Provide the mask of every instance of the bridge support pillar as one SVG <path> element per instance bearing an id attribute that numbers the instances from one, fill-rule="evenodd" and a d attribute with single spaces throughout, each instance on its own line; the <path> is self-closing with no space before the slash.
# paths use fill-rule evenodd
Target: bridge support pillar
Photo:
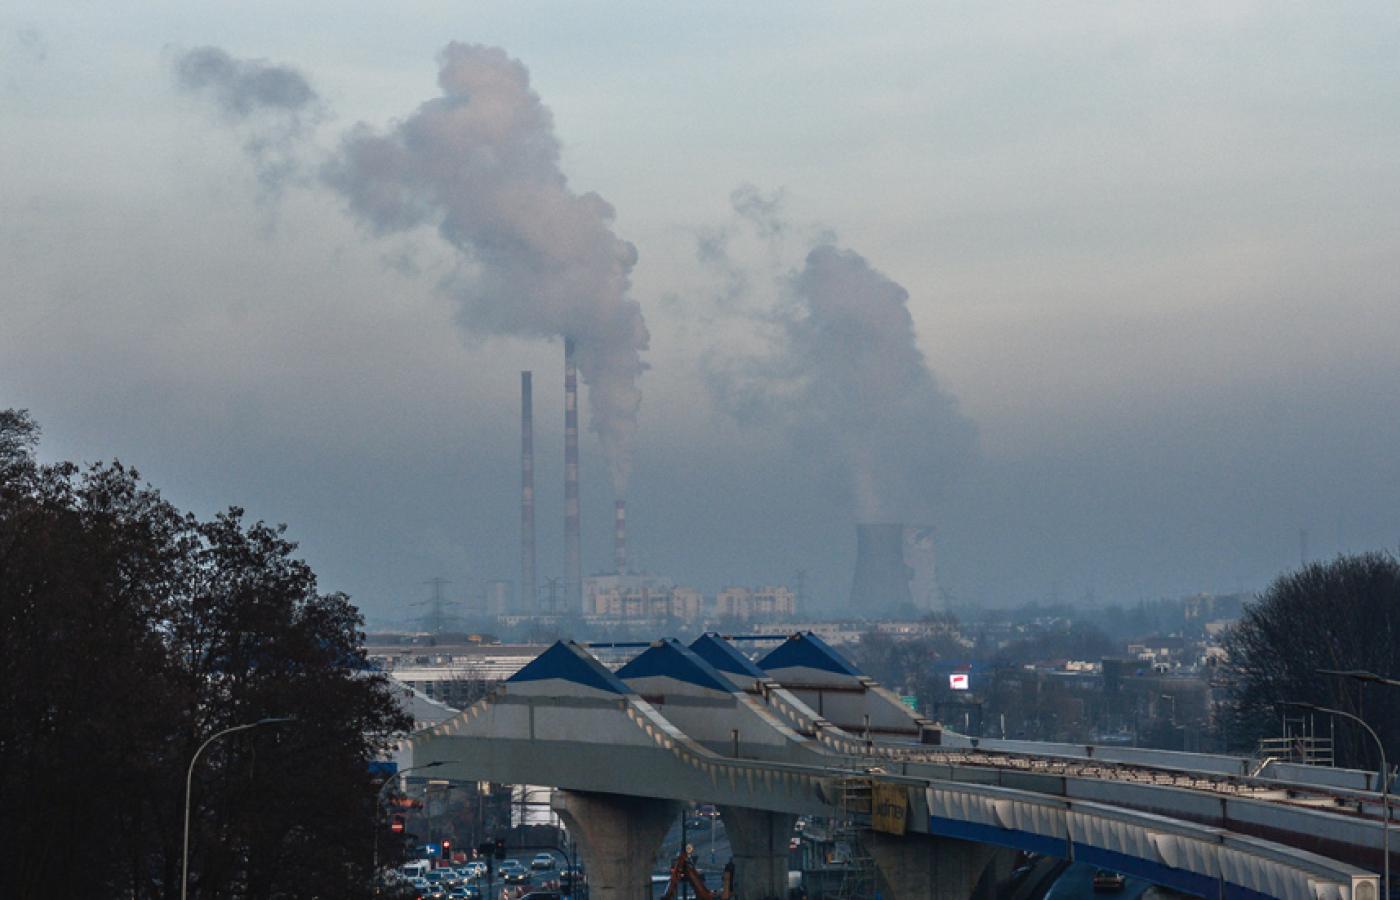
<path id="1" fill-rule="evenodd" d="M 996 876 L 1004 866 L 992 865 L 1001 856 L 1013 857 L 1013 852 L 985 844 L 920 834 L 908 834 L 902 837 L 867 831 L 862 834 L 862 841 L 874 861 L 882 883 L 892 900 L 971 900 L 983 896 L 994 897 Z"/>
<path id="2" fill-rule="evenodd" d="M 765 900 L 786 897 L 790 838 L 797 816 L 736 806 L 720 805 L 719 809 L 731 847 L 735 869 L 735 893 L 744 900 Z"/>
<path id="3" fill-rule="evenodd" d="M 651 900 L 651 877 L 653 860 L 669 828 L 680 811 L 681 803 L 675 801 L 605 793 L 558 790 L 552 794 L 551 807 L 558 813 L 579 846 L 586 869 L 590 897 L 599 900 Z"/>

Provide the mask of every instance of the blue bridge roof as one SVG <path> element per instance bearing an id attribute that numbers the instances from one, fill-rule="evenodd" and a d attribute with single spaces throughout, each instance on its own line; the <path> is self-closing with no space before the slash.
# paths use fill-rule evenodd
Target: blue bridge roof
<path id="1" fill-rule="evenodd" d="M 759 661 L 759 666 L 766 671 L 788 668 L 800 667 L 859 677 L 863 674 L 821 639 L 811 632 L 794 634 Z"/>
<path id="2" fill-rule="evenodd" d="M 721 672 L 735 674 L 753 678 L 766 678 L 766 673 L 730 643 L 715 633 L 704 633 L 693 642 L 689 649 Z"/>
<path id="3" fill-rule="evenodd" d="M 596 689 L 619 694 L 633 693 L 624 683 L 584 649 L 573 642 L 556 641 L 552 646 L 509 678 L 505 683 L 513 683 L 555 679 L 560 679 Z"/>
<path id="4" fill-rule="evenodd" d="M 654 644 L 618 670 L 617 677 L 621 679 L 649 677 L 670 677 L 680 681 L 732 694 L 738 690 L 724 675 L 708 662 L 672 638 L 667 638 Z"/>

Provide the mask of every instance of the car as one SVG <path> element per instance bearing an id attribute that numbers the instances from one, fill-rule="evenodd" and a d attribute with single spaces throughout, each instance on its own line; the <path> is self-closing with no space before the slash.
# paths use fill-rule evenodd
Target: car
<path id="1" fill-rule="evenodd" d="M 586 879 L 580 866 L 560 866 L 559 873 L 559 880 L 561 887 L 571 887 L 576 881 L 580 884 L 584 883 Z"/>
<path id="2" fill-rule="evenodd" d="M 510 859 L 501 863 L 499 870 L 504 882 L 508 884 L 519 884 L 528 883 L 530 878 L 529 872 L 524 868 L 518 860 Z"/>
<path id="3" fill-rule="evenodd" d="M 1095 893 L 1109 893 L 1121 891 L 1125 885 L 1125 877 L 1120 873 L 1104 869 L 1095 870 L 1092 880 L 1092 888 Z"/>
<path id="4" fill-rule="evenodd" d="M 540 870 L 544 870 L 553 869 L 555 864 L 554 856 L 547 852 L 542 852 L 535 855 L 532 859 L 530 865 L 531 869 Z"/>
<path id="5" fill-rule="evenodd" d="M 482 891 L 477 887 L 470 885 L 461 885 L 448 890 L 448 897 L 454 900 L 481 900 L 482 896 Z"/>
<path id="6" fill-rule="evenodd" d="M 477 860 L 466 863 L 462 870 L 463 870 L 468 878 L 479 878 L 486 874 L 488 867 L 486 862 Z"/>
<path id="7" fill-rule="evenodd" d="M 562 900 L 562 896 L 560 892 L 556 891 L 533 891 L 523 895 L 522 900 Z"/>

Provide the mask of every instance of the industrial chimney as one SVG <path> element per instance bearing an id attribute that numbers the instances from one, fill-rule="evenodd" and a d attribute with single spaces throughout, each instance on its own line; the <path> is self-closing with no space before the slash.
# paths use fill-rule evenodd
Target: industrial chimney
<path id="1" fill-rule="evenodd" d="M 626 500 L 618 499 L 615 503 L 615 540 L 614 551 L 616 572 L 620 575 L 626 573 L 627 561 L 626 512 Z"/>
<path id="2" fill-rule="evenodd" d="M 536 585 L 536 545 L 534 515 L 534 472 L 533 441 L 532 375 L 531 371 L 521 371 L 521 592 L 520 603 L 523 611 L 534 611 L 538 604 Z"/>
<path id="3" fill-rule="evenodd" d="M 577 377 L 574 339 L 565 338 L 565 495 L 566 597 L 572 613 L 576 614 L 582 611 L 582 593 L 580 519 L 578 480 L 579 471 Z"/>
<path id="4" fill-rule="evenodd" d="M 850 601 L 852 610 L 867 614 L 891 610 L 912 603 L 910 584 L 912 573 L 905 560 L 905 526 L 901 524 L 857 524 L 857 557 Z"/>

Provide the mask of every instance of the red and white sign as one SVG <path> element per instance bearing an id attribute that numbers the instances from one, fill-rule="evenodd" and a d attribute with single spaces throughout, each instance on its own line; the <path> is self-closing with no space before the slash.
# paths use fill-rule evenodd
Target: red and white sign
<path id="1" fill-rule="evenodd" d="M 950 689 L 964 691 L 969 690 L 969 674 L 964 672 L 949 673 L 949 685 Z"/>

